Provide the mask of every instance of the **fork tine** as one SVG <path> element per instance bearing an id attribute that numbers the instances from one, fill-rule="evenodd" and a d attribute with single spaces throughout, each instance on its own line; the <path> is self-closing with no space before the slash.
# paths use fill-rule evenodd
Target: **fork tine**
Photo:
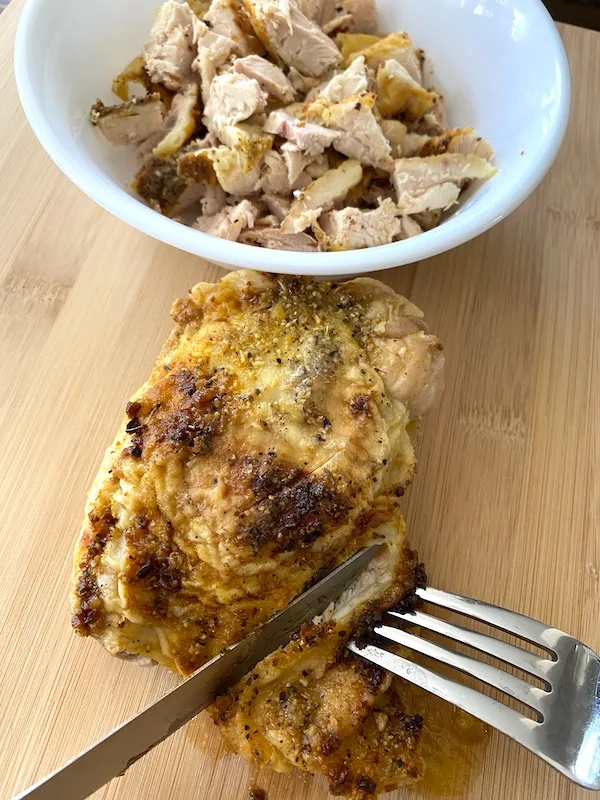
<path id="1" fill-rule="evenodd" d="M 554 662 L 535 655 L 529 651 L 498 639 L 445 621 L 439 618 L 420 611 L 408 612 L 388 611 L 390 616 L 421 627 L 470 646 L 482 652 L 489 654 L 534 676 L 547 683 L 547 671 Z"/>
<path id="2" fill-rule="evenodd" d="M 482 621 L 539 646 L 554 653 L 556 644 L 559 638 L 565 635 L 559 631 L 521 614 L 480 601 L 459 595 L 428 587 L 424 589 L 417 589 L 416 594 L 422 599 L 435 605 L 455 611 L 469 617 Z"/>
<path id="3" fill-rule="evenodd" d="M 531 750 L 535 745 L 535 732 L 541 724 L 522 715 L 501 703 L 469 687 L 465 686 L 374 645 L 368 645 L 360 649 L 355 642 L 351 641 L 347 648 L 357 655 L 430 692 L 453 704 L 514 739 Z"/>
<path id="4" fill-rule="evenodd" d="M 375 626 L 375 633 L 389 640 L 405 646 L 464 672 L 477 678 L 522 702 L 541 714 L 541 701 L 547 693 L 531 685 L 522 679 L 481 661 L 447 649 L 427 640 L 414 635 L 405 630 L 387 625 Z"/>

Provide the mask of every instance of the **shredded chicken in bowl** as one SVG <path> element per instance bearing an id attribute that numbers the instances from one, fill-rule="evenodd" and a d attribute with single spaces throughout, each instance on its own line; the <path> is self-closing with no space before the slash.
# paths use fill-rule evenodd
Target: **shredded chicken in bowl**
<path id="1" fill-rule="evenodd" d="M 112 89 L 122 102 L 108 107 L 98 100 L 91 109 L 90 120 L 111 144 L 135 146 L 140 165 L 132 187 L 153 209 L 211 235 L 265 248 L 302 251 L 341 251 L 383 245 L 422 233 L 439 224 L 470 182 L 494 176 L 492 147 L 471 128 L 448 128 L 443 97 L 425 82 L 423 52 L 415 49 L 407 32 L 377 35 L 375 0 L 194 0 L 187 2 L 166 1 L 159 9 L 143 51 L 114 79 Z M 146 94 L 134 96 L 132 86 L 142 87 Z"/>

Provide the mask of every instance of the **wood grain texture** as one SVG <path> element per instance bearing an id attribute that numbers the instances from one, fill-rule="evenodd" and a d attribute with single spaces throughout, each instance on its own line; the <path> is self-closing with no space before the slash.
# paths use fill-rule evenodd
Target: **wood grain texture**
<path id="1" fill-rule="evenodd" d="M 176 679 L 162 669 L 142 670 L 109 657 L 95 642 L 76 639 L 69 626 L 68 592 L 72 545 L 78 530 L 86 491 L 132 391 L 143 381 L 168 330 L 170 302 L 199 280 L 219 278 L 220 269 L 154 241 L 106 214 L 66 180 L 38 146 L 19 108 L 12 72 L 12 43 L 21 0 L 14 0 L 0 20 L 0 142 L 0 509 L 0 798 L 7 798 L 56 767 L 175 684 Z M 558 161 L 540 188 L 519 210 L 487 234 L 450 253 L 412 267 L 380 275 L 423 307 L 432 328 L 446 344 L 447 388 L 440 410 L 423 425 L 420 472 L 406 502 L 410 538 L 425 560 L 433 584 L 521 610 L 569 632 L 600 651 L 600 515 L 598 410 L 599 406 L 600 211 L 597 77 L 600 73 L 600 34 L 563 27 L 575 86 L 571 126 Z M 94 796 L 106 800 L 246 800 L 250 779 L 267 790 L 269 800 L 326 799 L 324 782 L 301 775 L 251 774 L 244 762 L 227 751 L 209 720 L 203 715 Z M 479 773 L 459 796 L 484 800 L 576 800 L 587 796 L 515 744 L 493 734 Z"/>

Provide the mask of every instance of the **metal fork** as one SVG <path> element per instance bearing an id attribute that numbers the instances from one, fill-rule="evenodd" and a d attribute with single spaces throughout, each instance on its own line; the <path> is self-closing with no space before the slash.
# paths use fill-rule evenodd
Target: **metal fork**
<path id="1" fill-rule="evenodd" d="M 445 621 L 418 610 L 406 613 L 390 611 L 383 623 L 374 629 L 377 635 L 442 662 L 478 679 L 525 704 L 535 713 L 537 719 L 533 720 L 480 692 L 434 672 L 373 644 L 361 646 L 352 640 L 347 647 L 356 654 L 448 701 L 516 740 L 571 780 L 589 789 L 600 790 L 600 657 L 581 642 L 560 631 L 520 614 L 479 601 L 431 588 L 417 590 L 417 595 L 424 601 L 486 623 L 538 646 L 548 652 L 548 657 L 540 657 L 529 651 L 487 635 Z M 439 634 L 501 660 L 540 680 L 545 688 L 539 688 L 516 676 L 477 659 L 452 651 L 388 623 L 401 620 Z"/>

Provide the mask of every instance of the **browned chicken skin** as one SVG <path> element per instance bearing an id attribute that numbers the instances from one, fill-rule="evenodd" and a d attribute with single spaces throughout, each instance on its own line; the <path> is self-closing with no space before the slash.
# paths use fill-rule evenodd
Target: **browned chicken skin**
<path id="1" fill-rule="evenodd" d="M 361 279 L 335 284 L 242 271 L 231 273 L 215 284 L 199 284 L 172 308 L 175 327 L 148 380 L 127 405 L 127 415 L 92 487 L 75 559 L 72 598 L 73 624 L 78 633 L 95 637 L 112 653 L 148 658 L 187 675 L 288 604 L 292 598 L 370 541 L 382 540 L 386 546 L 343 596 L 289 645 L 266 659 L 239 687 L 216 703 L 215 717 L 234 749 L 257 762 L 283 770 L 295 765 L 312 772 L 324 772 L 335 790 L 357 799 L 374 783 L 378 790 L 418 777 L 417 722 L 404 714 L 384 675 L 343 654 L 348 636 L 372 623 L 383 610 L 410 600 L 424 574 L 405 542 L 399 499 L 416 469 L 408 422 L 429 409 L 441 387 L 443 355 L 438 339 L 427 333 L 420 310 L 376 280 Z M 385 715 L 394 733 L 394 746 L 379 744 L 373 732 L 380 729 Z M 300 687 L 284 711 L 271 703 L 292 685 Z M 250 747 L 246 724 L 256 731 Z M 345 703 L 333 703 L 340 691 Z"/>

